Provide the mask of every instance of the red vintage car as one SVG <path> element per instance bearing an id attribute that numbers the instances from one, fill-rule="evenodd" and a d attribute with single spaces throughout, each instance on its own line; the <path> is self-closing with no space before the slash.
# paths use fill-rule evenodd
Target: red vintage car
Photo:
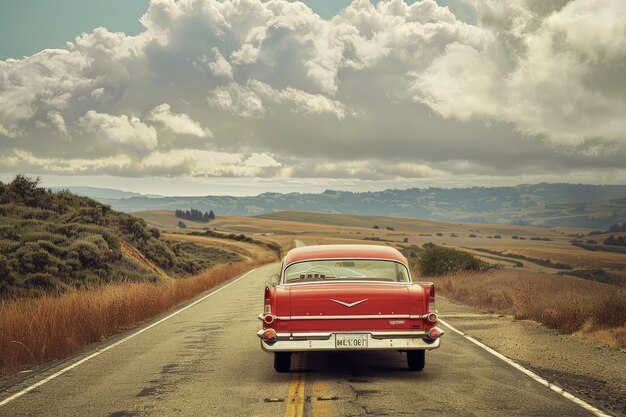
<path id="1" fill-rule="evenodd" d="M 408 367 L 413 370 L 423 370 L 425 363 L 425 351 L 438 348 L 443 331 L 436 326 L 438 319 L 434 306 L 435 290 L 433 283 L 412 282 L 406 258 L 397 250 L 391 247 L 374 245 L 319 245 L 292 249 L 283 258 L 280 275 L 272 276 L 272 283 L 266 286 L 264 296 L 264 312 L 258 316 L 264 327 L 257 332 L 263 350 L 274 353 L 274 367 L 279 373 L 290 370 L 291 354 L 295 352 L 345 350 L 395 350 L 407 353 Z"/>

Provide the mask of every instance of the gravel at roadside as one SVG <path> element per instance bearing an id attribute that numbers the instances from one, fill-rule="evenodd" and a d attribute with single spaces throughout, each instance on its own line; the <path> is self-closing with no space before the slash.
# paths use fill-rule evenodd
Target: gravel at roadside
<path id="1" fill-rule="evenodd" d="M 452 302 L 440 296 L 437 299 L 437 308 L 442 319 L 509 358 L 528 368 L 544 378 L 597 407 L 616 416 L 626 417 L 626 352 L 613 348 L 573 335 L 565 335 L 533 321 L 525 320 L 517 320 L 510 316 L 486 314 L 477 309 Z"/>

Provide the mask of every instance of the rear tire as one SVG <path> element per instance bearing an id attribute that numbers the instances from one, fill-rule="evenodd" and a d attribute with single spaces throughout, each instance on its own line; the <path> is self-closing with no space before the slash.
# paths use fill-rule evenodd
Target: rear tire
<path id="1" fill-rule="evenodd" d="M 291 352 L 274 352 L 274 367 L 277 372 L 287 372 L 290 370 L 291 358 Z"/>
<path id="2" fill-rule="evenodd" d="M 407 352 L 407 358 L 408 366 L 410 370 L 418 371 L 422 371 L 425 366 L 425 350 L 412 350 Z"/>

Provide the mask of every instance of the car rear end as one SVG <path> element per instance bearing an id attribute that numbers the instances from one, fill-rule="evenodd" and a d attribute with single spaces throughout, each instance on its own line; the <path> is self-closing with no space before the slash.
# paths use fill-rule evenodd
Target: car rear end
<path id="1" fill-rule="evenodd" d="M 289 280 L 288 264 L 283 270 L 281 284 L 269 285 L 265 288 L 264 311 L 259 317 L 263 323 L 263 328 L 258 332 L 263 350 L 275 353 L 275 366 L 278 371 L 289 369 L 289 356 L 293 352 L 348 350 L 387 350 L 406 351 L 410 369 L 421 370 L 424 366 L 424 351 L 440 347 L 440 337 L 443 333 L 437 326 L 437 316 L 434 306 L 435 289 L 433 283 L 412 283 L 405 263 L 398 259 L 376 259 L 381 262 L 397 262 L 398 266 L 384 264 L 385 268 L 402 268 L 402 274 L 389 274 L 379 280 L 357 274 L 364 272 L 363 262 L 343 259 L 322 262 L 309 261 L 314 266 L 299 266 L 302 271 L 308 268 L 309 272 L 296 274 L 294 279 Z M 341 267 L 344 263 L 356 265 L 349 274 L 357 275 L 344 277 Z M 374 265 L 370 259 L 368 266 Z M 394 276 L 401 281 L 393 281 Z M 384 275 L 378 270 L 376 274 Z"/>

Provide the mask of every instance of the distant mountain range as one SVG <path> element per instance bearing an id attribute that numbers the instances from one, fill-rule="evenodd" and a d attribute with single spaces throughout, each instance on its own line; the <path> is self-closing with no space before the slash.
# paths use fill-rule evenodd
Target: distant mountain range
<path id="1" fill-rule="evenodd" d="M 522 224 L 550 227 L 562 226 L 604 229 L 616 223 L 626 221 L 626 185 L 539 184 L 508 187 L 480 187 L 447 189 L 433 188 L 420 189 L 416 188 L 402 190 L 394 189 L 377 192 L 326 191 L 319 194 L 287 193 L 265 193 L 254 196 L 238 197 L 222 196 L 174 197 L 149 196 L 115 190 L 86 187 L 64 187 L 78 194 L 88 196 L 122 211 L 129 212 L 154 210 L 197 209 L 203 211 L 213 210 L 218 215 L 257 215 L 284 210 L 297 210 L 355 214 L 369 214 L 429 219 L 434 220 L 487 223 Z"/>
<path id="2" fill-rule="evenodd" d="M 112 199 L 114 200 L 135 197 L 145 197 L 150 198 L 157 197 L 159 198 L 164 196 L 154 195 L 149 195 L 133 192 L 123 191 L 115 189 L 83 186 L 70 186 L 68 187 L 50 187 L 49 189 L 54 192 L 69 190 L 75 195 L 89 197 L 97 200 L 106 199 Z"/>

